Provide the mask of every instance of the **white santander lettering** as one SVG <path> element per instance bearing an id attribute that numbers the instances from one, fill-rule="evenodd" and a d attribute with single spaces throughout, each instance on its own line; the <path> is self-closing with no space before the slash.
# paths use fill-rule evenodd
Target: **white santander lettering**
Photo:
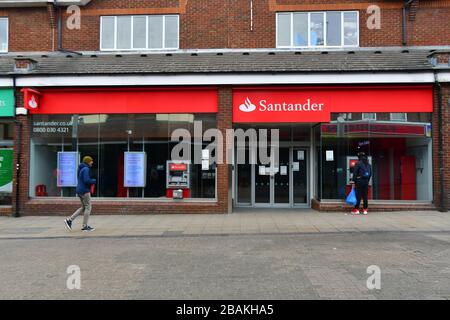
<path id="1" fill-rule="evenodd" d="M 262 112 L 266 111 L 267 107 L 266 104 L 266 100 L 260 100 L 260 107 L 259 111 L 263 111 Z"/>
<path id="2" fill-rule="evenodd" d="M 264 99 L 259 101 L 259 109 L 257 109 L 261 112 L 299 112 L 304 111 L 308 112 L 310 111 L 314 112 L 323 111 L 324 103 L 312 103 L 309 98 L 303 103 L 285 103 L 287 102 L 279 103 L 269 103 Z"/>

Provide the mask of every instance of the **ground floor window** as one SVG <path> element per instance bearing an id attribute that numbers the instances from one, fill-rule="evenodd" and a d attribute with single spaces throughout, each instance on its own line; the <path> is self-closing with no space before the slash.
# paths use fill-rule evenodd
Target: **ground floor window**
<path id="1" fill-rule="evenodd" d="M 211 114 L 95 114 L 91 115 L 36 115 L 32 117 L 30 160 L 30 196 L 75 197 L 75 187 L 60 187 L 58 181 L 58 154 L 74 152 L 78 161 L 87 155 L 94 157 L 94 164 L 90 175 L 98 181 L 94 194 L 95 197 L 118 198 L 165 198 L 167 194 L 166 185 L 167 161 L 171 159 L 171 151 L 177 143 L 171 141 L 171 134 L 176 129 L 185 129 L 191 133 L 192 140 L 190 144 L 192 157 L 196 151 L 201 151 L 210 141 L 196 149 L 194 144 L 196 132 L 194 132 L 194 121 L 201 121 L 202 134 L 207 130 L 216 126 L 216 114 Z M 216 168 L 213 164 L 207 168 L 193 162 L 189 164 L 189 198 L 216 198 Z M 125 152 L 135 152 L 145 154 L 145 183 L 140 187 L 127 187 L 124 182 L 125 166 Z"/>
<path id="2" fill-rule="evenodd" d="M 369 189 L 369 198 L 380 200 L 417 200 L 432 201 L 432 158 L 431 113 L 403 113 L 399 114 L 385 113 L 376 113 L 369 117 L 363 113 L 333 113 L 331 123 L 318 125 L 315 129 L 316 152 L 319 163 L 315 169 L 318 180 L 318 194 L 320 199 L 344 199 L 346 194 L 351 190 L 350 180 L 352 173 L 352 167 L 356 160 L 359 152 L 365 152 L 372 164 L 373 174 Z"/>

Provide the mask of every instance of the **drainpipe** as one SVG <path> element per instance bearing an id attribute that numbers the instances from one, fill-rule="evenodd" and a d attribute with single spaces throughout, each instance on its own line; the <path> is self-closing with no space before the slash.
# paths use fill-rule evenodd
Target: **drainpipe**
<path id="1" fill-rule="evenodd" d="M 402 39 L 403 46 L 406 46 L 407 44 L 407 17 L 406 19 L 407 13 L 407 8 L 411 5 L 414 0 L 405 0 L 402 9 L 402 21 L 403 19 L 402 26 L 402 35 L 403 41 Z"/>
<path id="2" fill-rule="evenodd" d="M 435 83 L 435 88 L 437 89 L 438 97 L 438 126 L 439 130 L 438 139 L 438 162 L 440 179 L 440 198 L 439 196 L 440 205 L 439 212 L 447 212 L 446 200 L 444 195 L 445 193 L 445 181 L 444 162 L 443 139 L 443 123 L 442 92 L 442 88 L 439 82 L 438 77 L 436 71 L 434 71 Z"/>
<path id="3" fill-rule="evenodd" d="M 13 217 L 20 217 L 20 213 L 19 204 L 20 202 L 19 200 L 20 172 L 21 153 L 22 149 L 22 123 L 15 119 L 14 122 L 16 125 L 17 130 L 16 145 L 15 145 L 17 157 L 16 166 L 15 200 L 15 209 L 13 213 Z M 16 94 L 17 96 L 16 89 L 17 89 L 16 82 L 16 76 L 12 75 L 13 80 L 14 100 L 14 110 L 17 110 L 17 99 Z"/>
<path id="4" fill-rule="evenodd" d="M 82 53 L 68 50 L 64 49 L 62 43 L 63 45 L 63 39 L 62 35 L 63 29 L 62 12 L 61 7 L 58 3 L 58 0 L 54 0 L 54 6 L 55 6 L 58 18 L 57 26 L 58 40 L 57 50 L 61 52 L 63 52 L 70 53 L 82 56 Z"/>

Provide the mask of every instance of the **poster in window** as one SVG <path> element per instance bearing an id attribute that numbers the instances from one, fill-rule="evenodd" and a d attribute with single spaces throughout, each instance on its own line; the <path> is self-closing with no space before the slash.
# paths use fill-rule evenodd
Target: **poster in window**
<path id="1" fill-rule="evenodd" d="M 146 187 L 146 173 L 147 161 L 145 152 L 125 152 L 124 161 L 124 187 Z"/>
<path id="2" fill-rule="evenodd" d="M 13 149 L 0 149 L 0 192 L 11 193 L 13 190 Z"/>
<path id="3" fill-rule="evenodd" d="M 58 152 L 57 157 L 57 187 L 77 187 L 77 173 L 79 162 L 79 152 Z"/>

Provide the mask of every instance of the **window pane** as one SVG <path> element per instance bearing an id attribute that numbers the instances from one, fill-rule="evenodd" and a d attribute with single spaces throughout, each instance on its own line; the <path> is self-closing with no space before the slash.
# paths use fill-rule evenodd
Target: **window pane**
<path id="1" fill-rule="evenodd" d="M 102 49 L 114 49 L 114 24 L 115 18 L 113 17 L 102 17 L 102 36 L 101 34 L 102 40 L 101 45 Z"/>
<path id="2" fill-rule="evenodd" d="M 137 16 L 133 17 L 133 48 L 146 48 L 146 17 L 144 16 Z"/>
<path id="3" fill-rule="evenodd" d="M 431 144 L 432 140 L 430 135 L 431 119 L 431 113 L 421 113 L 422 123 L 404 122 L 386 123 L 382 114 L 378 113 L 374 114 L 375 120 L 368 122 L 359 122 L 360 117 L 357 113 L 345 118 L 338 114 L 332 113 L 332 122 L 321 125 L 321 177 L 322 199 L 344 199 L 351 189 L 350 179 L 354 173 L 353 167 L 357 160 L 358 153 L 362 151 L 366 153 L 372 166 L 372 177 L 369 183 L 369 204 L 371 200 L 417 200 L 428 201 L 432 200 L 432 163 L 430 159 Z M 328 161 L 326 157 L 327 150 L 333 150 L 335 159 Z M 417 117 L 417 115 L 408 113 L 397 113 L 404 118 Z"/>
<path id="4" fill-rule="evenodd" d="M 163 20 L 162 16 L 150 16 L 148 17 L 149 29 L 148 34 L 149 38 L 149 42 L 148 44 L 149 48 L 161 48 L 163 47 L 162 38 L 162 26 Z"/>
<path id="5" fill-rule="evenodd" d="M 277 38 L 278 40 L 277 46 L 290 46 L 291 44 L 291 14 L 289 13 L 287 14 L 278 14 Z"/>
<path id="6" fill-rule="evenodd" d="M 340 46 L 342 45 L 341 36 L 341 12 L 327 12 L 327 46 Z"/>
<path id="7" fill-rule="evenodd" d="M 357 13 L 353 12 L 347 12 L 345 13 L 344 14 L 344 45 L 354 45 L 354 46 L 358 45 L 358 28 Z"/>
<path id="8" fill-rule="evenodd" d="M 128 143 L 133 142 L 128 137 L 127 129 L 130 129 L 128 125 L 129 114 L 117 114 L 111 115 L 99 114 L 99 138 L 98 149 L 91 151 L 99 154 L 98 158 L 93 162 L 97 162 L 98 178 L 96 188 L 96 197 L 126 197 L 126 190 L 124 187 L 123 174 L 123 155 L 128 149 Z"/>
<path id="9" fill-rule="evenodd" d="M 322 13 L 312 13 L 311 16 L 311 23 L 310 27 L 311 33 L 311 46 L 323 46 L 324 44 L 324 14 Z"/>
<path id="10" fill-rule="evenodd" d="M 166 16 L 165 19 L 165 48 L 178 48 L 178 17 L 176 16 Z"/>
<path id="11" fill-rule="evenodd" d="M 7 37 L 7 33 L 8 19 L 0 19 L 0 51 L 7 51 L 8 49 Z"/>
<path id="12" fill-rule="evenodd" d="M 131 16 L 120 16 L 118 17 L 117 18 L 117 49 L 131 49 Z"/>
<path id="13" fill-rule="evenodd" d="M 376 120 L 376 113 L 362 113 L 362 120 Z"/>
<path id="14" fill-rule="evenodd" d="M 293 18 L 294 46 L 308 46 L 308 14 L 306 13 L 294 13 Z"/>
<path id="15" fill-rule="evenodd" d="M 407 117 L 406 113 L 391 113 L 391 120 L 394 121 L 407 121 Z"/>

